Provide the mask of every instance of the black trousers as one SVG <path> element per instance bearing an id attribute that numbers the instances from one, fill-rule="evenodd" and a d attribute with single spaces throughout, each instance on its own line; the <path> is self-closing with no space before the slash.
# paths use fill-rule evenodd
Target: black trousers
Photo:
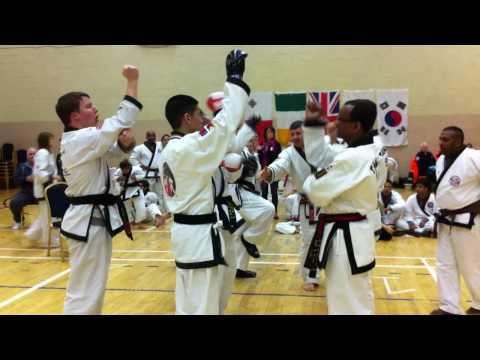
<path id="1" fill-rule="evenodd" d="M 261 186 L 262 192 L 262 197 L 267 200 L 268 200 L 268 195 L 269 185 L 270 187 L 272 198 L 272 202 L 275 208 L 275 212 L 277 213 L 278 203 L 278 182 L 274 182 L 270 184 L 266 183 L 267 182 L 262 182 Z"/>
<path id="2" fill-rule="evenodd" d="M 15 222 L 17 223 L 21 223 L 21 213 L 24 206 L 33 204 L 37 204 L 37 201 L 33 195 L 28 193 L 22 192 L 18 192 L 11 200 L 9 205 Z"/>

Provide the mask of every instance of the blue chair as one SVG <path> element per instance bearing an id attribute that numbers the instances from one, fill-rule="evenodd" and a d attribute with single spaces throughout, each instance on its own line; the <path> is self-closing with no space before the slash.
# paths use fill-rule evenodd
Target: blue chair
<path id="1" fill-rule="evenodd" d="M 65 182 L 59 182 L 48 186 L 44 191 L 45 195 L 45 200 L 47 201 L 49 213 L 48 215 L 49 229 L 48 239 L 47 256 L 50 257 L 51 247 L 51 242 L 52 228 L 60 229 L 63 217 L 70 205 L 69 200 L 65 193 L 65 191 L 68 186 Z M 60 235 L 60 249 L 62 261 L 64 261 L 64 254 L 62 242 L 62 238 Z"/>

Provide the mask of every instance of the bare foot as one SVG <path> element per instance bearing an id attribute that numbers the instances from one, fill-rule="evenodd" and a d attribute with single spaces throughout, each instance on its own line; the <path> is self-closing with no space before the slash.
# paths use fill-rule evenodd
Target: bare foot
<path id="1" fill-rule="evenodd" d="M 316 284 L 310 283 L 306 283 L 303 285 L 303 289 L 306 291 L 310 291 L 309 292 L 315 291 L 318 286 L 318 285 L 316 286 Z"/>

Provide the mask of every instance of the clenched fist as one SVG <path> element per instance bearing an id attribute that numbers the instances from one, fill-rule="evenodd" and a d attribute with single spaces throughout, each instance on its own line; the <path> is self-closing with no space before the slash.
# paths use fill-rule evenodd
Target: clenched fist
<path id="1" fill-rule="evenodd" d="M 138 80 L 139 76 L 139 71 L 137 67 L 132 65 L 125 65 L 123 68 L 122 75 L 129 81 L 133 81 Z"/>
<path id="2" fill-rule="evenodd" d="M 118 143 L 121 149 L 125 152 L 130 152 L 135 148 L 136 144 L 135 138 L 132 130 L 130 129 L 123 129 L 118 138 Z"/>

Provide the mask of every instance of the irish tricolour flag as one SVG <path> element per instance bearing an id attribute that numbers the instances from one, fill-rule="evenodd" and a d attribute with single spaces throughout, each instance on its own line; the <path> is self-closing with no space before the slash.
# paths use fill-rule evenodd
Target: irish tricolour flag
<path id="1" fill-rule="evenodd" d="M 284 146 L 288 145 L 289 139 L 289 128 L 291 123 L 298 120 L 304 121 L 306 102 L 306 92 L 300 92 L 296 93 L 275 93 L 275 100 L 277 124 L 277 140 Z"/>

